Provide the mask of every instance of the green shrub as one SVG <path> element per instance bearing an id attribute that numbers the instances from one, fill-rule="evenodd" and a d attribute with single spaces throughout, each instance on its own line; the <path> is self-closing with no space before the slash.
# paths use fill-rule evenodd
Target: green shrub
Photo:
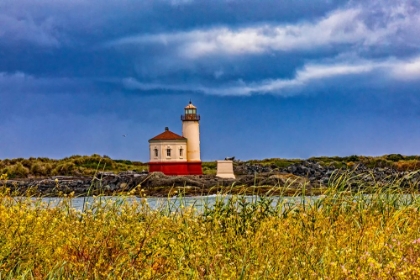
<path id="1" fill-rule="evenodd" d="M 27 178 L 28 174 L 29 176 L 29 172 L 28 168 L 24 167 L 20 162 L 15 163 L 17 164 L 8 167 L 5 173 L 9 175 L 10 178 Z"/>
<path id="2" fill-rule="evenodd" d="M 39 162 L 37 162 L 33 164 L 30 169 L 31 175 L 38 176 L 46 176 L 50 175 L 52 168 L 51 164 Z"/>
<path id="3" fill-rule="evenodd" d="M 285 168 L 293 164 L 294 162 L 290 160 L 278 159 L 274 159 L 273 162 L 273 164 L 277 166 L 279 168 Z"/>
<path id="4" fill-rule="evenodd" d="M 351 155 L 351 156 L 343 158 L 344 161 L 349 162 L 359 162 L 360 160 L 358 156 L 356 155 Z"/>
<path id="5" fill-rule="evenodd" d="M 72 162 L 66 162 L 68 163 L 63 163 L 58 165 L 53 171 L 53 175 L 74 175 L 76 170 L 77 170 L 77 166 Z"/>
<path id="6" fill-rule="evenodd" d="M 387 160 L 395 162 L 405 159 L 404 158 L 401 154 L 389 154 L 391 155 L 387 155 L 386 158 Z"/>
<path id="7" fill-rule="evenodd" d="M 42 162 L 51 162 L 52 160 L 48 158 L 44 157 L 39 157 L 35 160 Z"/>
<path id="8" fill-rule="evenodd" d="M 27 167 L 29 169 L 31 168 L 32 162 L 31 160 L 27 159 L 23 159 L 21 162 L 23 166 Z"/>

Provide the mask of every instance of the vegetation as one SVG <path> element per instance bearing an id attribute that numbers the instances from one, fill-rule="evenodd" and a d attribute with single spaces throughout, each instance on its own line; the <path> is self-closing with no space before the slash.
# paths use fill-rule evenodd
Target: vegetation
<path id="1" fill-rule="evenodd" d="M 73 155 L 73 156 L 58 160 L 46 158 L 32 158 L 27 159 L 21 158 L 0 160 L 0 172 L 3 174 L 8 174 L 9 178 L 45 177 L 54 176 L 93 176 L 98 170 L 103 171 L 116 172 L 116 173 L 130 170 L 140 172 L 148 169 L 147 164 L 138 161 L 120 160 L 113 160 L 106 155 L 102 156 L 95 154 L 88 156 Z"/>
<path id="2" fill-rule="evenodd" d="M 0 173 L 4 174 L 8 174 L 9 178 L 47 177 L 52 176 L 92 176 L 99 170 L 117 173 L 130 170 L 138 172 L 147 171 L 148 169 L 147 163 L 137 161 L 121 160 L 114 160 L 105 155 L 103 156 L 94 154 L 90 156 L 86 156 L 74 155 L 60 160 L 39 157 L 26 159 L 22 158 L 0 160 Z M 333 166 L 337 168 L 346 168 L 361 163 L 370 168 L 379 167 L 385 167 L 394 168 L 400 171 L 410 171 L 420 169 L 420 156 L 405 156 L 398 154 L 391 154 L 378 157 L 360 156 L 355 155 L 346 157 L 313 157 L 309 159 L 316 161 L 325 166 Z M 241 161 L 234 164 L 257 164 L 274 168 L 284 168 L 302 161 L 301 159 L 292 159 L 270 158 L 270 159 Z M 203 162 L 203 173 L 207 175 L 212 175 L 216 174 L 216 161 Z"/>
<path id="3" fill-rule="evenodd" d="M 0 196 L 0 279 L 54 279 L 58 278 L 85 279 L 163 279 L 401 279 L 416 279 L 420 277 L 420 198 L 414 192 L 409 195 L 400 193 L 398 181 L 367 195 L 362 192 L 351 193 L 342 187 L 347 185 L 348 176 L 341 176 L 332 182 L 324 194 L 313 201 L 306 197 L 297 197 L 293 200 L 271 197 L 256 197 L 251 203 L 242 196 L 218 196 L 216 205 L 207 205 L 202 208 L 176 206 L 170 203 L 157 209 L 150 209 L 145 198 L 132 202 L 125 196 L 114 202 L 107 201 L 98 197 L 94 203 L 85 207 L 83 211 L 77 211 L 71 207 L 71 199 L 64 199 L 61 204 L 53 207 L 45 204 L 38 198 L 12 198 L 6 189 Z"/>
<path id="4" fill-rule="evenodd" d="M 210 175 L 216 175 L 217 171 L 217 164 L 214 160 L 213 162 L 203 162 L 202 164 L 202 168 L 203 174 Z"/>
<path id="5" fill-rule="evenodd" d="M 369 168 L 382 168 L 387 167 L 396 169 L 400 171 L 411 171 L 420 169 L 420 156 L 406 156 L 398 154 L 391 154 L 387 155 L 374 157 L 370 156 L 359 156 L 355 155 L 344 157 L 312 157 L 307 160 L 312 160 L 317 162 L 324 166 L 333 166 L 336 168 L 346 168 L 358 164 L 363 164 Z M 252 164 L 259 164 L 276 168 L 284 168 L 296 163 L 303 161 L 300 159 L 291 159 L 269 158 L 271 159 L 245 161 L 245 163 Z"/>

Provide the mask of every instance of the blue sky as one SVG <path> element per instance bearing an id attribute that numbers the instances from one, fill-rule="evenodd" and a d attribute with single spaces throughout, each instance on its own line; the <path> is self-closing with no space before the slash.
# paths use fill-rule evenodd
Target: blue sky
<path id="1" fill-rule="evenodd" d="M 162 132 L 166 126 L 176 133 L 181 133 L 180 115 L 190 99 L 196 105 L 201 116 L 201 154 L 203 160 L 214 160 L 233 155 L 242 160 L 274 157 L 291 158 L 307 158 L 313 156 L 379 155 L 392 153 L 420 154 L 420 2 L 391 0 L 354 1 L 302 0 L 293 1 L 179 0 L 136 1 L 132 0 L 1 0 L 0 9 L 0 158 L 33 157 L 44 156 L 54 158 L 97 153 L 119 159 L 148 161 L 148 139 Z"/>

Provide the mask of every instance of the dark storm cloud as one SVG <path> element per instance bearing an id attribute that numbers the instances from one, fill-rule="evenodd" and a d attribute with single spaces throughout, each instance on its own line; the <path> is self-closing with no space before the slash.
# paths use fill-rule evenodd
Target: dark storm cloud
<path id="1" fill-rule="evenodd" d="M 89 1 L 78 0 L 74 1 L 54 0 L 41 0 L 37 1 L 25 0 L 5 0 L 0 3 L 1 20 L 3 24 L 0 36 L 7 39 L 9 43 L 16 41 L 25 41 L 47 46 L 54 46 L 60 43 L 77 44 L 81 38 L 89 42 L 89 37 L 94 39 L 118 37 L 134 33 L 154 33 L 169 30 L 181 30 L 199 26 L 220 25 L 237 25 L 265 21 L 292 21 L 305 17 L 309 18 L 322 15 L 327 11 L 338 6 L 341 2 L 331 3 L 327 1 L 287 1 L 267 1 L 263 4 L 259 1 L 179 1 L 171 0 L 149 1 L 114 0 L 110 1 L 95 0 Z"/>
<path id="2" fill-rule="evenodd" d="M 224 95 L 246 95 L 261 93 L 288 95 L 303 92 L 307 86 L 318 81 L 334 84 L 334 78 L 349 76 L 359 77 L 368 74 L 379 79 L 409 81 L 419 77 L 420 41 L 420 10 L 418 2 L 400 1 L 310 1 L 215 1 L 181 1 L 171 0 L 149 1 L 111 1 L 18 0 L 0 2 L 0 20 L 2 28 L 0 32 L 0 72 L 11 77 L 16 73 L 38 78 L 37 83 L 60 83 L 60 79 L 75 79 L 113 81 L 102 88 L 119 81 L 126 90 L 147 90 L 188 91 Z"/>
<path id="3" fill-rule="evenodd" d="M 356 80 L 364 75 L 374 73 L 371 77 L 383 80 L 397 79 L 401 81 L 419 78 L 419 40 L 417 35 L 420 31 L 420 10 L 416 4 L 401 2 L 374 1 L 369 4 L 351 2 L 317 17 L 302 17 L 300 21 L 286 22 L 257 21 L 240 25 L 212 25 L 168 32 L 161 32 L 150 34 L 139 33 L 111 41 L 105 45 L 136 58 L 136 76 L 129 77 L 130 89 L 135 88 L 133 81 L 137 81 L 138 90 L 163 89 L 171 90 L 188 89 L 213 94 L 249 95 L 255 93 L 268 93 L 288 95 L 288 89 L 298 87 L 303 89 L 314 81 L 325 80 L 331 83 L 335 77 L 354 76 Z M 241 65 L 242 62 L 250 67 L 238 67 L 239 71 L 231 68 L 232 65 Z M 177 74 L 181 74 L 177 81 L 172 81 Z M 247 72 L 246 68 L 254 70 Z M 144 59 L 145 53 L 149 56 Z"/>
<path id="4" fill-rule="evenodd" d="M 10 44 L 13 45 L 17 43 L 24 43 L 33 44 L 38 46 L 55 47 L 59 45 L 59 40 L 54 33 L 53 26 L 54 23 L 48 19 L 39 23 L 35 22 L 32 18 L 20 19 L 4 14 L 0 15 L 0 16 L 0 25 L 2 29 L 0 32 L 1 44 L 6 45 Z"/>

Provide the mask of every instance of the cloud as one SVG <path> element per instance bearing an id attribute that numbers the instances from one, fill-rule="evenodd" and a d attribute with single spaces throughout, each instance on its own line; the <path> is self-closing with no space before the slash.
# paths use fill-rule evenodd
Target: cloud
<path id="1" fill-rule="evenodd" d="M 52 77 L 54 78 L 38 77 L 21 72 L 10 73 L 4 72 L 0 72 L 0 95 L 5 94 L 14 94 L 18 95 L 29 94 L 40 94 L 63 93 L 70 93 L 74 94 L 83 91 L 88 91 L 92 89 L 92 82 L 87 79 L 80 78 Z"/>
<path id="2" fill-rule="evenodd" d="M 323 1 L 317 2 L 322 8 L 312 13 L 310 7 L 293 19 L 270 15 L 268 20 L 263 15 L 269 15 L 275 1 L 263 5 L 258 1 L 247 1 L 253 8 L 239 8 L 239 1 L 215 1 L 208 4 L 191 0 L 163 0 L 138 4 L 129 0 L 89 1 L 40 0 L 35 4 L 28 0 L 16 0 L 16 2 L 0 3 L 0 47 L 9 42 L 17 42 L 20 47 L 26 42 L 47 47 L 61 47 L 43 52 L 28 51 L 18 56 L 8 49 L 0 60 L 0 88 L 10 91 L 34 92 L 79 91 L 84 87 L 86 92 L 93 84 L 86 78 L 77 78 L 97 75 L 98 79 L 123 79 L 123 85 L 126 89 L 184 91 L 190 91 L 221 95 L 245 95 L 265 93 L 287 95 L 290 89 L 301 91 L 313 83 L 330 81 L 335 78 L 372 74 L 382 78 L 409 82 L 419 77 L 419 56 L 420 11 L 419 6 L 405 1 L 347 1 L 331 6 Z M 242 16 L 241 12 L 254 8 L 260 4 L 260 17 Z M 305 0 L 293 5 L 284 1 L 284 10 L 291 11 L 301 6 L 309 5 Z M 235 17 L 226 18 L 225 10 L 233 7 Z M 64 42 L 70 38 L 76 43 L 69 48 Z M 207 10 L 212 15 L 207 18 L 202 16 Z M 106 48 L 95 48 L 105 42 Z M 353 54 L 353 58 L 346 57 L 348 53 Z M 5 71 L 17 71 L 9 75 Z M 62 75 L 70 78 L 56 77 Z"/>
<path id="3" fill-rule="evenodd" d="M 384 11 L 382 16 L 376 18 L 368 14 L 363 6 L 335 10 L 323 17 L 311 22 L 303 22 L 292 24 L 259 24 L 251 26 L 235 28 L 224 26 L 220 27 L 196 29 L 189 31 L 145 35 L 143 34 L 121 38 L 106 44 L 110 46 L 117 46 L 135 44 L 158 44 L 175 48 L 181 57 L 194 59 L 206 56 L 260 54 L 281 51 L 285 52 L 303 50 L 311 52 L 318 48 L 326 48 L 343 45 L 349 45 L 349 48 L 363 49 L 368 47 L 398 44 L 412 44 L 416 45 L 419 41 L 416 34 L 420 34 L 420 11 L 401 5 Z"/>
<path id="4" fill-rule="evenodd" d="M 123 81 L 123 86 L 127 89 L 200 92 L 213 95 L 245 95 L 260 94 L 289 95 L 302 94 L 314 85 L 329 88 L 341 83 L 339 88 L 347 88 L 364 83 L 370 87 L 393 82 L 411 83 L 420 77 L 420 38 L 420 6 L 402 1 L 358 1 L 354 0 L 317 18 L 306 17 L 294 22 L 259 21 L 243 25 L 228 25 L 202 26 L 170 32 L 150 33 L 124 37 L 106 43 L 107 47 L 139 57 L 137 61 L 143 71 Z"/>
<path id="5" fill-rule="evenodd" d="M 411 80 L 420 79 L 420 57 L 418 57 L 413 59 L 406 62 L 398 62 L 393 65 L 391 74 L 395 77 L 402 80 Z"/>
<path id="6" fill-rule="evenodd" d="M 181 5 L 190 4 L 194 1 L 192 0 L 168 0 L 169 3 L 174 6 Z"/>
<path id="7" fill-rule="evenodd" d="M 54 20 L 51 18 L 46 18 L 38 22 L 37 22 L 32 18 L 28 16 L 27 17 L 19 18 L 12 17 L 4 14 L 0 14 L 0 44 L 7 44 L 11 42 L 20 43 L 31 43 L 39 46 L 56 47 L 60 45 L 59 39 L 57 34 L 55 34 L 54 25 Z"/>
<path id="8" fill-rule="evenodd" d="M 143 83 L 131 77 L 122 80 L 124 87 L 130 90 L 141 90 L 145 91 L 152 90 L 160 90 L 179 91 L 200 92 L 213 95 L 234 96 L 257 94 L 291 95 L 290 90 L 299 89 L 292 94 L 303 93 L 305 88 L 309 87 L 312 83 L 321 81 L 327 83 L 339 77 L 359 77 L 363 75 L 374 74 L 378 77 L 381 76 L 385 79 L 408 80 L 413 80 L 420 79 L 420 56 L 405 61 L 392 59 L 383 61 L 371 61 L 362 59 L 358 59 L 351 61 L 339 61 L 322 64 L 318 63 L 309 63 L 305 65 L 295 73 L 294 77 L 290 79 L 279 78 L 275 79 L 268 79 L 256 82 L 247 83 L 242 80 L 237 81 L 232 85 L 220 85 L 211 87 L 194 84 L 175 84 L 153 83 Z"/>
<path id="9" fill-rule="evenodd" d="M 40 0 L 36 1 L 28 0 L 0 1 L 0 46 L 34 46 L 47 48 L 50 47 L 58 47 L 78 45 L 86 45 L 90 38 L 98 39 L 102 36 L 107 36 L 107 32 L 102 32 L 102 29 L 114 32 L 120 28 L 120 26 L 125 24 L 124 18 L 134 16 L 135 11 L 144 11 L 143 7 L 149 5 L 141 3 L 144 1 L 135 2 L 128 0 L 112 0 L 106 1 L 94 0 L 90 1 L 80 0 L 69 1 L 63 0 Z M 122 24 L 115 25 L 116 18 Z"/>
<path id="10" fill-rule="evenodd" d="M 221 78 L 224 74 L 224 71 L 220 69 L 218 70 L 213 73 L 213 76 L 217 79 Z"/>

